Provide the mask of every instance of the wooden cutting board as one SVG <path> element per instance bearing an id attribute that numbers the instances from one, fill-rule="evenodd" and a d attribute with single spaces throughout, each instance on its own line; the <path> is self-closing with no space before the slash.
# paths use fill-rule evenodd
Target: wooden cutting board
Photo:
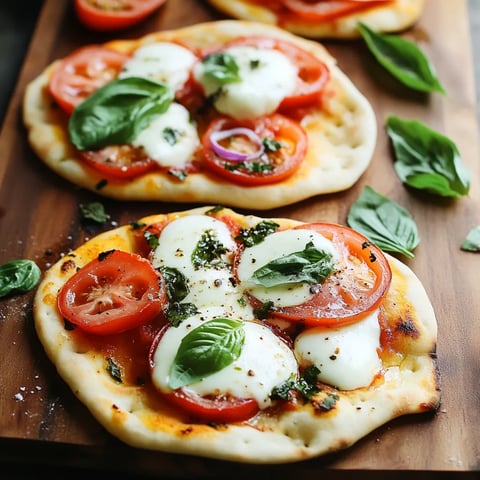
<path id="1" fill-rule="evenodd" d="M 63 383 L 46 357 L 35 335 L 32 317 L 33 292 L 0 301 L 0 460 L 98 468 L 119 472 L 137 472 L 172 478 L 244 478 L 248 474 L 281 479 L 330 476 L 346 470 L 354 477 L 370 477 L 371 471 L 478 471 L 480 464 L 480 292 L 479 287 L 480 255 L 460 251 L 459 247 L 470 228 L 480 223 L 479 178 L 479 158 L 472 61 L 465 0 L 427 0 L 427 8 L 420 23 L 404 36 L 416 41 L 431 59 L 448 94 L 418 95 L 400 86 L 379 68 L 361 42 L 324 41 L 339 65 L 371 102 L 377 114 L 379 128 L 378 143 L 372 163 L 358 183 L 349 191 L 311 199 L 288 207 L 262 212 L 266 216 L 286 216 L 305 221 L 321 220 L 345 223 L 348 210 L 366 184 L 395 201 L 412 213 L 419 228 L 421 240 L 414 259 L 406 262 L 422 280 L 435 308 L 439 327 L 438 352 L 442 391 L 442 404 L 437 414 L 405 417 L 382 427 L 346 451 L 298 464 L 256 467 L 138 450 L 122 445 L 103 430 Z M 79 222 L 78 203 L 101 200 L 114 221 L 124 224 L 148 214 L 188 208 L 192 206 L 148 203 L 127 204 L 96 198 L 94 194 L 76 188 L 47 170 L 30 150 L 21 118 L 21 103 L 25 86 L 50 62 L 83 45 L 103 42 L 113 38 L 134 38 L 149 32 L 224 18 L 200 0 L 171 0 L 143 24 L 127 32 L 113 36 L 89 32 L 77 23 L 70 1 L 46 0 L 6 116 L 0 142 L 0 263 L 17 258 L 32 258 L 44 269 L 96 232 L 85 232 Z M 391 113 L 405 119 L 417 119 L 448 136 L 456 143 L 472 175 L 471 194 L 466 198 L 447 200 L 413 192 L 403 186 L 393 170 L 391 149 L 384 129 L 385 119 Z"/>

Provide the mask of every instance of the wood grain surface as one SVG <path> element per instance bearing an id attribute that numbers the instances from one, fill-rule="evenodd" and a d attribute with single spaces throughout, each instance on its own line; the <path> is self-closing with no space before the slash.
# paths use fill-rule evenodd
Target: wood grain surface
<path id="1" fill-rule="evenodd" d="M 348 210 L 366 184 L 410 210 L 419 228 L 421 240 L 414 259 L 406 262 L 423 282 L 435 308 L 439 325 L 438 352 L 443 403 L 436 414 L 403 417 L 379 429 L 348 450 L 302 463 L 290 465 L 257 467 L 139 450 L 122 445 L 103 430 L 63 383 L 46 357 L 34 332 L 32 314 L 33 292 L 0 300 L 0 457 L 3 461 L 104 469 L 111 472 L 135 472 L 154 475 L 158 478 L 240 478 L 250 475 L 279 479 L 337 477 L 347 471 L 352 478 L 371 478 L 375 472 L 478 472 L 480 468 L 480 291 L 479 284 L 480 254 L 462 252 L 459 247 L 469 230 L 480 222 L 478 134 L 475 111 L 475 96 L 466 0 L 427 0 L 427 8 L 420 22 L 403 36 L 417 42 L 434 64 L 448 95 L 419 95 L 402 87 L 380 69 L 361 42 L 324 41 L 325 46 L 338 60 L 339 66 L 368 98 L 376 111 L 379 129 L 378 141 L 372 164 L 356 185 L 346 192 L 314 198 L 288 207 L 259 212 L 265 216 L 285 216 L 304 221 L 329 221 L 345 223 Z M 123 203 L 103 199 L 73 186 L 46 169 L 29 148 L 20 112 L 24 87 L 50 62 L 83 45 L 102 42 L 115 38 L 135 38 L 151 31 L 169 29 L 205 21 L 225 18 L 200 0 L 170 0 L 146 22 L 122 34 L 110 35 L 89 32 L 78 24 L 70 2 L 66 0 L 46 0 L 6 116 L 0 140 L 0 263 L 17 258 L 33 258 L 43 270 L 97 231 L 85 231 L 79 220 L 78 203 L 100 200 L 115 223 L 124 224 L 145 215 L 189 208 L 194 205 L 157 203 Z M 384 127 L 386 117 L 392 113 L 404 119 L 417 119 L 448 136 L 457 144 L 465 164 L 473 172 L 470 196 L 456 200 L 448 200 L 414 192 L 404 187 L 394 172 L 392 152 Z"/>

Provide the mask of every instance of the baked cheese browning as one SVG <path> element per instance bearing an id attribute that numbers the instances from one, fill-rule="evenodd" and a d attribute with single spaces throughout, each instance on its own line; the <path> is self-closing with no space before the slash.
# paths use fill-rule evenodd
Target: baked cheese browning
<path id="1" fill-rule="evenodd" d="M 49 66 L 29 84 L 25 94 L 23 115 L 32 148 L 47 166 L 74 184 L 108 197 L 124 200 L 157 200 L 162 201 L 216 203 L 254 209 L 272 208 L 293 203 L 316 195 L 344 190 L 353 185 L 369 165 L 376 141 L 376 123 L 374 113 L 368 101 L 339 69 L 334 60 L 321 45 L 300 38 L 274 27 L 248 22 L 222 21 L 151 34 L 136 40 L 112 41 L 95 48 L 91 56 L 118 70 L 117 76 L 103 85 L 103 96 L 67 97 L 68 77 L 59 75 L 66 66 L 84 62 L 88 46 Z M 105 126 L 92 128 L 88 125 L 89 111 L 99 102 L 124 101 L 119 93 L 127 88 L 141 90 L 143 96 L 163 95 L 163 110 L 151 118 L 132 122 L 119 130 L 125 144 L 106 145 L 111 125 L 124 125 L 124 119 L 108 114 Z M 255 155 L 242 155 L 246 137 L 241 137 L 246 129 L 257 136 Z M 216 141 L 214 127 L 232 131 L 232 136 Z M 169 105 L 165 89 L 155 85 L 160 79 L 175 96 Z M 164 68 L 165 60 L 173 57 L 178 68 Z M 240 69 L 232 80 L 218 80 L 223 74 L 229 78 L 236 66 Z M 230 118 L 228 125 L 222 122 L 223 117 Z M 81 133 L 95 131 L 94 137 Z"/>

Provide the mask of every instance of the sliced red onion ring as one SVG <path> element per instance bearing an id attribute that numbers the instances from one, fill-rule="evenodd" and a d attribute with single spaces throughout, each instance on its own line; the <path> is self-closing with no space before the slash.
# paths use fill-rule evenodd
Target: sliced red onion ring
<path id="1" fill-rule="evenodd" d="M 235 161 L 241 161 L 250 160 L 260 157 L 264 152 L 264 146 L 260 137 L 251 129 L 243 127 L 239 127 L 231 129 L 213 132 L 210 137 L 210 143 L 212 148 L 216 154 L 225 159 Z M 222 146 L 219 141 L 232 136 L 237 136 L 240 135 L 244 135 L 256 145 L 257 149 L 251 153 L 244 153 L 230 150 Z"/>

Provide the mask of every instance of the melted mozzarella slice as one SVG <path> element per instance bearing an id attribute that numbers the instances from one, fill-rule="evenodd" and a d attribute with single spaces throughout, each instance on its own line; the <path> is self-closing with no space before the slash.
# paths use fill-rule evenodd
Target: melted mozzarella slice
<path id="1" fill-rule="evenodd" d="M 166 84 L 176 91 L 181 88 L 185 84 L 189 77 L 191 69 L 197 58 L 190 50 L 174 43 L 162 42 L 159 42 L 139 47 L 135 52 L 132 59 L 126 62 L 122 71 L 119 75 L 120 78 L 136 76 L 149 78 L 158 82 Z"/>
<path id="2" fill-rule="evenodd" d="M 319 233 L 313 230 L 296 229 L 277 232 L 267 236 L 264 241 L 254 246 L 245 249 L 238 265 L 237 274 L 242 286 L 255 297 L 263 302 L 272 302 L 276 307 L 298 305 L 308 300 L 312 295 L 309 284 L 303 283 L 274 286 L 268 288 L 254 283 L 252 277 L 255 271 L 273 260 L 305 249 L 307 243 L 312 242 L 317 249 L 332 254 L 335 261 L 336 251 L 332 242 Z"/>
<path id="3" fill-rule="evenodd" d="M 300 365 L 304 367 L 314 364 L 320 371 L 318 379 L 323 382 L 344 390 L 352 390 L 357 388 L 369 386 L 382 368 L 382 364 L 377 352 L 379 346 L 380 329 L 377 310 L 360 321 L 340 328 L 330 328 L 318 327 L 305 330 L 296 338 L 294 350 Z"/>
<path id="4" fill-rule="evenodd" d="M 287 57 L 280 52 L 275 50 L 260 49 L 247 46 L 230 47 L 224 51 L 233 56 L 239 67 L 240 81 L 228 83 L 220 83 L 215 79 L 205 74 L 203 65 L 200 61 L 194 68 L 194 74 L 197 80 L 203 85 L 206 95 L 214 95 L 217 110 L 236 119 L 252 118 L 273 113 L 278 107 L 283 99 L 294 92 L 297 82 L 298 69 Z"/>
<path id="5" fill-rule="evenodd" d="M 266 326 L 253 322 L 244 322 L 243 326 L 245 330 L 245 343 L 239 358 L 227 367 L 183 388 L 201 395 L 216 395 L 229 394 L 239 398 L 255 398 L 262 410 L 272 404 L 269 396 L 273 388 L 285 382 L 297 373 L 297 362 L 291 349 Z M 193 317 L 182 322 L 178 327 L 168 329 L 160 341 L 153 357 L 155 364 L 152 373 L 152 379 L 155 386 L 165 392 L 170 392 L 169 381 L 169 372 L 182 338 L 195 328 L 201 324 L 203 320 L 198 317 Z"/>
<path id="6" fill-rule="evenodd" d="M 140 132 L 132 143 L 134 146 L 143 148 L 146 154 L 162 166 L 177 167 L 181 167 L 190 160 L 192 155 L 199 144 L 199 140 L 196 128 L 191 122 L 188 110 L 180 104 L 172 103 L 165 113 L 157 116 L 152 120 L 149 126 Z"/>
<path id="7" fill-rule="evenodd" d="M 241 291 L 236 287 L 231 270 L 233 253 L 237 247 L 226 224 L 212 217 L 204 215 L 191 215 L 177 219 L 166 226 L 160 235 L 159 244 L 154 253 L 152 262 L 154 267 L 166 266 L 177 269 L 188 279 L 189 293 L 181 302 L 192 303 L 203 313 L 210 307 L 219 307 L 224 316 L 253 319 L 252 308 L 242 297 Z M 207 232 L 229 251 L 221 256 L 221 263 L 214 267 L 208 267 L 196 268 L 192 261 L 192 256 L 198 245 Z"/>

